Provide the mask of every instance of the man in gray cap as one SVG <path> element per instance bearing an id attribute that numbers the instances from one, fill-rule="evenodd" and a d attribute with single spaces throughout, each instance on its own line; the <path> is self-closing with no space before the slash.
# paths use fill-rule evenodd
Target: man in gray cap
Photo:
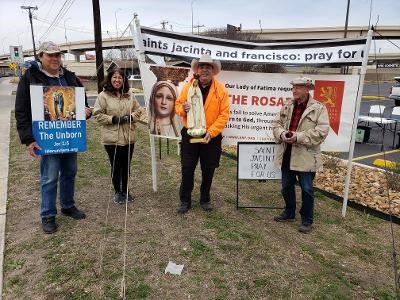
<path id="1" fill-rule="evenodd" d="M 293 99 L 286 102 L 276 117 L 272 124 L 275 141 L 279 144 L 275 162 L 282 172 L 282 193 L 285 203 L 285 210 L 273 219 L 278 222 L 290 222 L 295 220 L 296 206 L 295 184 L 297 179 L 300 185 L 302 193 L 302 206 L 300 210 L 301 220 L 301 225 L 298 230 L 303 233 L 308 233 L 312 230 L 314 206 L 314 197 L 313 182 L 316 172 L 322 165 L 320 145 L 325 139 L 329 131 L 329 122 L 328 113 L 326 107 L 321 103 L 312 98 L 309 91 L 314 89 L 313 81 L 309 78 L 305 77 L 300 77 L 291 81 L 292 87 Z"/>
<path id="2" fill-rule="evenodd" d="M 17 89 L 15 107 L 15 115 L 19 136 L 22 144 L 26 144 L 29 155 L 36 158 L 35 149 L 40 149 L 34 138 L 32 130 L 31 100 L 30 89 L 30 85 L 53 86 L 69 86 L 82 87 L 82 84 L 75 74 L 69 71 L 61 66 L 61 50 L 54 42 L 43 42 L 38 51 L 39 62 L 34 62 L 21 78 Z M 77 153 L 63 153 L 65 154 L 45 155 L 41 156 L 40 166 L 41 204 L 41 208 L 42 228 L 45 233 L 53 233 L 58 230 L 55 220 L 57 212 L 56 206 L 57 188 L 58 181 L 60 188 L 60 195 L 61 213 L 75 219 L 83 219 L 86 217 L 85 213 L 76 208 L 74 198 L 74 188 L 75 178 L 77 171 Z M 86 103 L 85 114 L 88 119 L 91 115 L 91 110 Z"/>

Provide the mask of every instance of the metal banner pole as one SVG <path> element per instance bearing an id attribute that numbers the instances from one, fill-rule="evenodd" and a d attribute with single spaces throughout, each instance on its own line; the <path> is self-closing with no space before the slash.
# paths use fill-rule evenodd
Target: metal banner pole
<path id="1" fill-rule="evenodd" d="M 347 208 L 348 197 L 351 177 L 352 169 L 352 161 L 354 153 L 355 141 L 356 132 L 360 109 L 361 100 L 364 82 L 368 60 L 369 53 L 372 37 L 373 30 L 369 29 L 367 36 L 366 45 L 364 49 L 364 55 L 362 65 L 360 72 L 360 79 L 359 88 L 356 101 L 356 107 L 355 112 L 352 129 L 350 144 L 349 154 L 347 166 L 347 172 L 345 181 L 345 185 L 343 197 L 342 212 L 342 217 L 345 217 Z"/>
<path id="2" fill-rule="evenodd" d="M 144 68 L 145 62 L 145 53 L 143 45 L 143 40 L 141 34 L 140 23 L 136 13 L 135 12 L 133 25 L 131 25 L 131 30 L 133 34 L 134 46 L 135 51 L 135 55 L 137 58 L 139 66 L 141 73 Z M 158 180 L 157 173 L 157 165 L 155 145 L 154 136 L 149 134 L 150 144 L 151 155 L 152 171 L 152 175 L 153 191 L 157 193 L 157 184 Z M 142 80 L 146 80 L 146 79 L 142 77 Z M 143 83 L 143 87 L 145 86 Z"/>

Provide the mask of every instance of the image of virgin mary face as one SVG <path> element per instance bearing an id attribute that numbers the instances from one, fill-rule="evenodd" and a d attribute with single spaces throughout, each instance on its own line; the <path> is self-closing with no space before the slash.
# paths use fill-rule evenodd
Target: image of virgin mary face
<path id="1" fill-rule="evenodd" d="M 175 106 L 175 96 L 171 89 L 166 86 L 161 86 L 157 91 L 155 94 L 154 105 L 155 114 L 157 118 L 165 118 L 170 116 L 173 114 Z"/>

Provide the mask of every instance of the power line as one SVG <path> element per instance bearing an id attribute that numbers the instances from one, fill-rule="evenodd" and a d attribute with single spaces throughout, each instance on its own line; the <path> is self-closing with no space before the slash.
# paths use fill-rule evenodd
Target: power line
<path id="1" fill-rule="evenodd" d="M 386 39 L 386 41 L 390 43 L 400 50 L 400 46 L 395 43 L 389 39 Z M 374 30 L 374 33 L 376 33 L 381 36 L 383 37 L 383 35 L 378 32 L 380 31 Z"/>
<path id="2" fill-rule="evenodd" d="M 65 0 L 61 7 L 56 16 L 50 24 L 49 26 L 44 32 L 41 36 L 40 39 L 42 39 L 44 37 L 47 32 L 49 32 L 50 28 L 52 28 L 55 23 L 56 19 L 57 19 L 61 12 L 64 8 L 67 2 L 71 0 Z"/>
<path id="3" fill-rule="evenodd" d="M 53 21 L 48 28 L 42 35 L 40 39 L 46 39 L 49 34 L 51 33 L 68 11 L 72 5 L 74 1 L 75 0 L 66 0 L 64 3 L 56 16 Z"/>
<path id="4" fill-rule="evenodd" d="M 191 25 L 187 25 L 178 23 L 177 22 L 169 21 L 167 22 L 174 24 L 176 26 L 184 28 L 191 28 Z"/>
<path id="5" fill-rule="evenodd" d="M 54 5 L 55 0 L 53 0 L 49 9 L 47 13 L 46 14 L 45 19 L 47 19 L 47 16 L 48 18 L 50 12 L 51 12 Z"/>
<path id="6" fill-rule="evenodd" d="M 86 33 L 93 34 L 93 29 L 89 29 L 84 27 L 67 27 L 69 26 L 65 27 L 67 30 L 82 33 Z M 43 23 L 50 24 L 52 23 L 52 21 L 38 17 L 39 16 L 34 16 L 34 19 L 38 21 Z M 58 25 L 56 25 L 54 26 L 60 29 L 64 29 L 64 26 Z M 102 34 L 106 34 L 109 32 L 107 31 L 102 31 Z"/>

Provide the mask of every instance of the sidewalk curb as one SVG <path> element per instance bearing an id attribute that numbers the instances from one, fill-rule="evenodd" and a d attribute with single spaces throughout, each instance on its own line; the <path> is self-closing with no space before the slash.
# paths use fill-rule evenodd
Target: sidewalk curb
<path id="1" fill-rule="evenodd" d="M 0 299 L 2 299 L 3 283 L 3 268 L 4 260 L 5 240 L 6 218 L 7 192 L 8 183 L 9 161 L 9 155 L 10 133 L 10 111 L 6 110 L 7 111 L 0 111 L 0 120 L 2 120 L 2 126 L 0 126 L 0 151 L 5 154 L 0 160 L 0 268 L 1 272 L 0 277 Z"/>

